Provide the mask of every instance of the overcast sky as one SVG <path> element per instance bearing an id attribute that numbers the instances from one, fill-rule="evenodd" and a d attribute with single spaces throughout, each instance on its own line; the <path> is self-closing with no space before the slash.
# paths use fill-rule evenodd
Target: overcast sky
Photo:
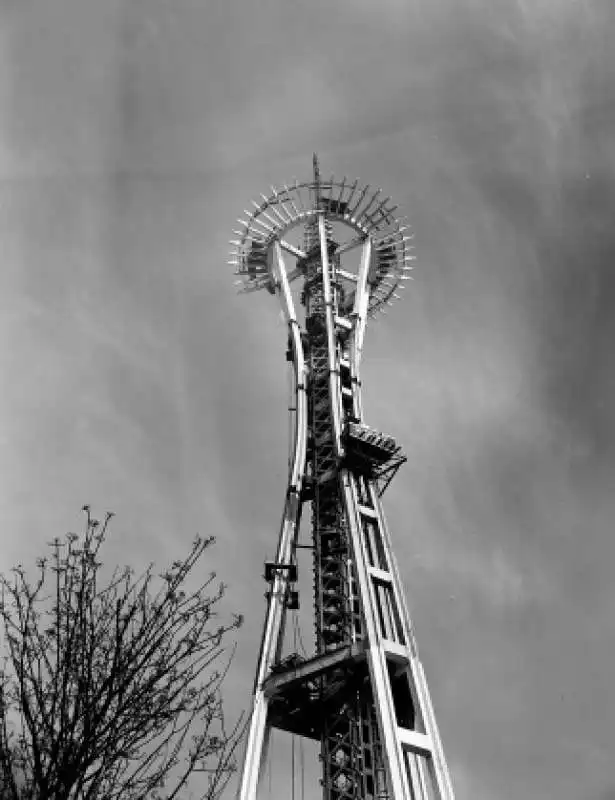
<path id="1" fill-rule="evenodd" d="M 287 447 L 285 333 L 275 301 L 268 295 L 236 296 L 226 251 L 235 221 L 251 198 L 275 183 L 310 176 L 312 150 L 319 150 L 323 174 L 358 176 L 389 193 L 410 216 L 416 234 L 417 270 L 405 300 L 368 328 L 364 372 L 366 422 L 396 435 L 410 457 L 384 499 L 452 774 L 459 800 L 612 800 L 615 796 L 615 536 L 615 321 L 615 7 L 611 0 L 144 0 L 1 0 L 0 7 L 0 419 L 2 570 L 19 561 L 31 566 L 52 536 L 81 527 L 80 506 L 116 511 L 105 558 L 111 563 L 166 564 L 187 551 L 195 532 L 217 535 L 218 545 L 203 570 L 216 568 L 229 585 L 228 606 L 247 615 L 228 689 L 231 712 L 248 702 L 263 614 L 262 561 L 273 554 L 284 491 Z M 287 751 L 275 744 L 273 767 L 288 787 Z M 319 797 L 314 765 L 305 798 Z"/>

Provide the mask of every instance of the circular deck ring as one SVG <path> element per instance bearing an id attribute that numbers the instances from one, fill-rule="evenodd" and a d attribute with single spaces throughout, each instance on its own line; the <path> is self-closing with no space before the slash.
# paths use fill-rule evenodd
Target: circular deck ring
<path id="1" fill-rule="evenodd" d="M 341 254 L 361 245 L 368 236 L 372 241 L 372 259 L 368 281 L 370 292 L 368 311 L 370 316 L 399 297 L 397 291 L 409 277 L 408 273 L 412 268 L 412 236 L 403 219 L 394 216 L 397 206 L 391 206 L 390 198 L 380 199 L 381 189 L 371 190 L 369 185 L 360 185 L 358 180 L 348 184 L 345 178 L 339 182 L 332 177 L 327 181 L 295 182 L 290 188 L 286 184 L 281 188 L 272 187 L 269 195 L 261 195 L 261 202 L 252 201 L 253 210 L 244 210 L 244 217 L 238 220 L 242 228 L 234 231 L 238 238 L 230 241 L 233 246 L 231 263 L 240 277 L 246 292 L 264 288 L 273 289 L 273 277 L 271 267 L 271 252 L 274 241 L 278 240 L 283 248 L 299 257 L 307 255 L 301 249 L 290 245 L 285 238 L 293 229 L 303 225 L 304 233 L 313 227 L 319 215 L 324 214 L 328 221 L 348 228 L 353 237 L 337 246 L 337 252 Z"/>

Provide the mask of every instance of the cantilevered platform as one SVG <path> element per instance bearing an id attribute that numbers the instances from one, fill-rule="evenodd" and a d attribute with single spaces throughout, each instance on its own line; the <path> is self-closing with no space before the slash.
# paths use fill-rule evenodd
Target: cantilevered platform
<path id="1" fill-rule="evenodd" d="M 339 711 L 345 697 L 357 692 L 367 677 L 366 651 L 363 643 L 358 643 L 306 660 L 295 654 L 289 656 L 272 669 L 272 673 L 264 683 L 264 694 L 269 700 L 269 723 L 274 727 L 299 735 L 317 740 L 321 738 L 325 718 L 332 710 Z"/>

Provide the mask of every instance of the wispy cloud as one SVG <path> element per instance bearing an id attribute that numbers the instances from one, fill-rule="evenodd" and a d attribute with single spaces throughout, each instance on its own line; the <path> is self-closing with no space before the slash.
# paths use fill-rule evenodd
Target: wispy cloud
<path id="1" fill-rule="evenodd" d="M 33 558 L 49 535 L 70 526 L 83 501 L 119 512 L 110 536 L 110 558 L 164 561 L 198 530 L 219 536 L 212 563 L 231 585 L 229 605 L 250 615 L 232 678 L 232 703 L 249 692 L 262 614 L 261 561 L 274 548 L 286 473 L 285 335 L 272 297 L 233 295 L 231 270 L 224 271 L 226 241 L 248 199 L 274 182 L 307 174 L 312 149 L 323 152 L 323 170 L 368 177 L 413 215 L 419 268 L 404 304 L 368 331 L 364 375 L 367 421 L 398 436 L 410 459 L 384 498 L 459 797 L 598 797 L 612 786 L 603 752 L 614 735 L 609 666 L 612 662 L 613 374 L 612 362 L 614 126 L 611 104 L 613 16 L 609 2 L 467 2 L 293 3 L 96 2 L 60 0 L 3 5 L 0 81 L 1 362 L 4 373 L 2 446 L 4 561 Z M 288 778 L 288 764 L 280 756 L 275 766 Z M 584 748 L 570 749 L 570 729 Z"/>

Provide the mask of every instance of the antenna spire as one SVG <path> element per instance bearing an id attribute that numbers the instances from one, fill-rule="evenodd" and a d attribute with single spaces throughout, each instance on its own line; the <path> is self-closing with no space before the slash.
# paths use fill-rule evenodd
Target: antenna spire
<path id="1" fill-rule="evenodd" d="M 313 154 L 313 166 L 314 182 L 316 197 L 316 207 L 319 208 L 320 204 L 321 197 L 320 182 L 320 173 L 318 156 L 315 151 Z"/>

